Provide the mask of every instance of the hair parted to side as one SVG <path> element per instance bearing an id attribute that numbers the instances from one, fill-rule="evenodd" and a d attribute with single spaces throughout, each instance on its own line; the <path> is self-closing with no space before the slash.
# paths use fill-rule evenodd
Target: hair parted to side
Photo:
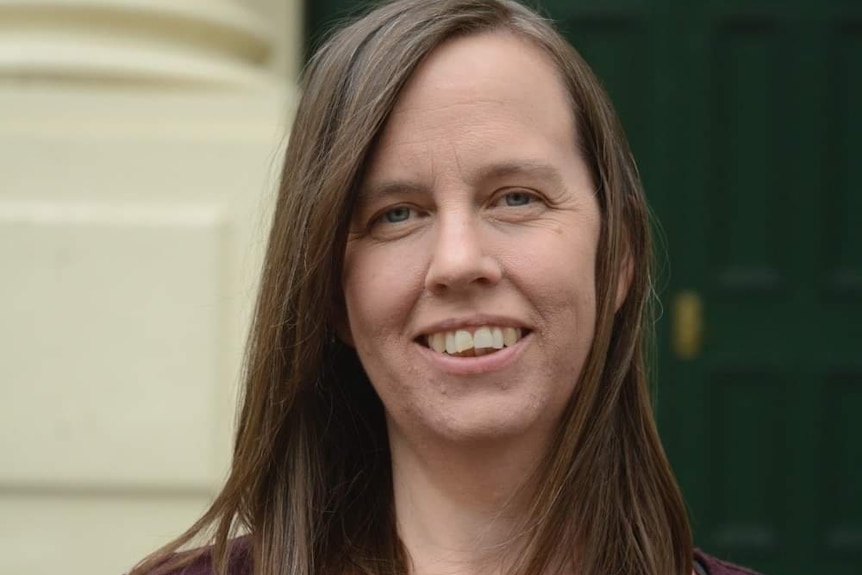
<path id="1" fill-rule="evenodd" d="M 409 561 L 396 532 L 389 454 L 383 410 L 353 350 L 335 338 L 331 320 L 341 303 L 340 274 L 352 205 L 366 161 L 406 81 L 429 53 L 452 37 L 495 31 L 508 32 L 541 48 L 557 68 L 571 99 L 581 150 L 597 184 L 602 223 L 596 266 L 597 320 L 593 345 L 542 472 L 540 487 L 525 522 L 525 548 L 511 568 L 511 574 L 534 575 L 553 570 L 552 559 L 565 553 L 580 575 L 689 575 L 692 565 L 691 537 L 681 496 L 662 449 L 652 415 L 645 355 L 652 320 L 650 307 L 652 258 L 648 212 L 636 166 L 609 100 L 585 62 L 545 19 L 513 0 L 397 0 L 382 6 L 334 34 L 311 59 L 302 82 L 303 93 L 288 145 L 247 354 L 243 398 L 230 475 L 211 507 L 187 532 L 140 563 L 132 574 L 164 573 L 191 562 L 201 551 L 176 553 L 194 543 L 209 543 L 218 574 L 226 575 L 233 536 L 246 532 L 256 575 L 407 574 Z M 617 275 L 627 265 L 632 277 L 626 300 L 615 310 Z"/>

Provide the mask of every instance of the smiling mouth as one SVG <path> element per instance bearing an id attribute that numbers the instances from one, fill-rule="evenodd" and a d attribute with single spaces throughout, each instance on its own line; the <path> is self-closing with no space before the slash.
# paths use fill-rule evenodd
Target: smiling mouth
<path id="1" fill-rule="evenodd" d="M 420 337 L 418 342 L 438 353 L 456 357 L 476 357 L 492 354 L 504 348 L 513 346 L 524 337 L 529 334 L 529 330 L 511 327 L 484 326 L 476 328 L 438 332 Z"/>

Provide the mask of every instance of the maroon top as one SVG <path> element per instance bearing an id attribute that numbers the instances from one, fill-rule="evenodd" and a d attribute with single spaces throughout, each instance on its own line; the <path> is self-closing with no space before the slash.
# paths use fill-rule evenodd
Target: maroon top
<path id="1" fill-rule="evenodd" d="M 750 569 L 731 564 L 703 553 L 700 549 L 695 549 L 695 562 L 700 564 L 707 575 L 758 575 L 760 574 Z"/>
<path id="2" fill-rule="evenodd" d="M 728 563 L 705 554 L 700 549 L 695 549 L 696 572 L 702 572 L 708 575 L 760 575 L 755 571 Z M 235 548 L 236 552 L 231 556 L 229 571 L 230 575 L 252 575 L 251 560 L 245 540 L 240 542 Z M 214 575 L 209 553 L 205 554 L 188 566 L 172 573 L 171 575 Z"/>

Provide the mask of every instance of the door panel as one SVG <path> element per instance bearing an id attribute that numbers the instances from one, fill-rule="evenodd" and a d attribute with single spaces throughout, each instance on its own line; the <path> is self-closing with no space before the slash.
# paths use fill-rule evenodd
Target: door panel
<path id="1" fill-rule="evenodd" d="M 708 5 L 691 3 L 677 17 L 689 24 L 690 41 L 679 61 L 693 74 L 685 98 L 695 104 L 687 111 L 692 161 L 686 175 L 687 213 L 675 209 L 660 216 L 680 221 L 686 235 L 669 240 L 675 270 L 683 269 L 685 287 L 703 293 L 707 324 L 704 355 L 684 366 L 670 363 L 664 373 L 689 389 L 680 399 L 693 414 L 683 428 L 701 427 L 697 437 L 709 448 L 690 446 L 672 454 L 692 509 L 698 542 L 712 551 L 771 573 L 858 573 L 862 539 L 853 539 L 862 521 L 862 509 L 854 497 L 862 462 L 850 446 L 846 414 L 834 407 L 851 399 L 853 386 L 829 384 L 858 372 L 862 301 L 825 295 L 821 284 L 835 284 L 824 272 L 825 254 L 853 253 L 843 220 L 829 215 L 830 196 L 843 198 L 849 182 L 830 183 L 829 126 L 846 126 L 845 110 L 827 105 L 836 84 L 857 82 L 862 63 L 835 66 L 830 60 L 836 21 L 847 30 L 847 13 L 840 18 L 824 3 L 800 2 L 778 4 L 742 2 Z M 851 35 L 840 42 L 846 60 L 853 60 Z M 839 497 L 841 514 L 834 512 Z"/>
<path id="2" fill-rule="evenodd" d="M 862 194 L 858 193 L 862 174 L 862 164 L 857 160 L 862 147 L 862 111 L 859 104 L 862 100 L 862 15 L 856 19 L 831 24 L 827 40 L 828 91 L 824 107 L 828 136 L 826 140 L 826 185 L 823 196 L 827 204 L 827 240 L 823 247 L 823 259 L 827 264 L 828 282 L 834 294 L 862 296 L 862 227 L 859 223 L 862 212 Z"/>

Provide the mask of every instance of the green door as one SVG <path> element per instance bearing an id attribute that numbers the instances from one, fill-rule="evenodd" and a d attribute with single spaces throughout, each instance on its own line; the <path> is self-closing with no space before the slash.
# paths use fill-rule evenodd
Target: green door
<path id="1" fill-rule="evenodd" d="M 673 127 L 670 168 L 656 184 L 674 190 L 659 214 L 667 224 L 672 274 L 666 298 L 671 321 L 664 328 L 672 344 L 674 299 L 681 290 L 694 290 L 703 300 L 704 334 L 702 353 L 687 362 L 667 355 L 661 382 L 669 414 L 660 419 L 672 459 L 691 507 L 697 542 L 710 550 L 777 575 L 862 574 L 862 316 L 862 165 L 851 156 L 862 151 L 862 4 L 836 0 L 772 1 L 738 0 L 734 2 L 674 2 L 669 25 L 675 38 L 672 50 L 674 103 L 665 115 Z"/>
<path id="2" fill-rule="evenodd" d="M 640 165 L 648 195 L 664 231 L 668 255 L 658 285 L 665 310 L 659 325 L 658 414 L 664 441 L 689 506 L 697 545 L 710 552 L 773 575 L 859 575 L 862 571 L 862 0 L 543 0 L 541 4 L 600 75 L 619 111 Z M 314 36 L 328 22 L 371 2 L 331 0 L 308 3 L 309 29 Z"/>

